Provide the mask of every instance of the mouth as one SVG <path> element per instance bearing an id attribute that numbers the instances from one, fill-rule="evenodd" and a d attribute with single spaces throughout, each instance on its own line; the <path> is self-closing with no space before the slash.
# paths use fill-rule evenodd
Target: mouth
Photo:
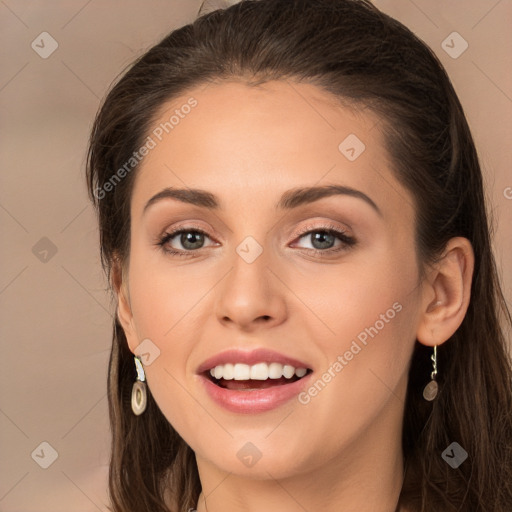
<path id="1" fill-rule="evenodd" d="M 203 362 L 196 371 L 201 378 L 202 388 L 208 397 L 219 406 L 230 412 L 245 414 L 263 413 L 279 407 L 289 402 L 303 390 L 311 379 L 314 370 L 305 362 L 267 348 L 257 348 L 252 350 L 230 349 L 216 355 Z"/>
<path id="2" fill-rule="evenodd" d="M 311 368 L 299 367 L 295 367 L 291 365 L 285 365 L 274 362 L 262 362 L 252 365 L 240 363 L 218 365 L 203 372 L 203 376 L 218 387 L 229 390 L 238 391 L 254 391 L 267 389 L 272 387 L 285 386 L 291 384 L 300 380 L 312 372 Z"/>

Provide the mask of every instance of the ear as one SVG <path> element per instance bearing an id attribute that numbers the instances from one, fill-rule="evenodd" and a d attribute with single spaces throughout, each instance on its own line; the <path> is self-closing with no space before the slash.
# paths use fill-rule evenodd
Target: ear
<path id="1" fill-rule="evenodd" d="M 116 255 L 113 261 L 111 273 L 111 283 L 117 297 L 117 309 L 116 313 L 119 321 L 124 331 L 130 349 L 132 353 L 139 344 L 138 337 L 134 322 L 130 301 L 127 276 L 120 260 Z"/>
<path id="2" fill-rule="evenodd" d="M 428 346 L 440 345 L 450 338 L 462 323 L 468 308 L 470 300 L 470 294 L 474 265 L 474 254 L 472 246 L 468 239 L 461 237 L 455 237 L 449 241 L 440 260 L 435 263 L 429 273 L 424 285 L 422 301 L 422 311 L 416 335 L 418 342 Z"/>

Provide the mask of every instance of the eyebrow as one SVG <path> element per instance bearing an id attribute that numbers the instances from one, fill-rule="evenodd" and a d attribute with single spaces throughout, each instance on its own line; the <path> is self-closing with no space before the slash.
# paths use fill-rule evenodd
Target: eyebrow
<path id="1" fill-rule="evenodd" d="M 335 195 L 345 195 L 357 198 L 364 201 L 369 205 L 382 217 L 382 211 L 371 198 L 359 190 L 350 187 L 339 185 L 327 185 L 322 186 L 295 188 L 284 192 L 279 200 L 274 206 L 276 210 L 288 210 L 317 201 L 323 198 Z M 149 199 L 144 207 L 143 216 L 150 206 L 164 199 L 174 199 L 184 203 L 190 204 L 212 210 L 217 210 L 221 209 L 220 201 L 213 193 L 204 190 L 188 188 L 183 189 L 167 187 L 156 194 Z"/>

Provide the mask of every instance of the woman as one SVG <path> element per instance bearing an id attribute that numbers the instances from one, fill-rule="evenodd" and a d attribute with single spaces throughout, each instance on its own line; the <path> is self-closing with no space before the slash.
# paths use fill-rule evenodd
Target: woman
<path id="1" fill-rule="evenodd" d="M 90 140 L 87 174 L 90 197 L 98 209 L 103 263 L 112 286 L 117 307 L 108 383 L 113 442 L 109 485 L 114 512 L 310 510 L 399 511 L 509 511 L 512 506 L 512 410 L 511 369 L 501 322 L 510 322 L 492 256 L 480 166 L 464 113 L 445 71 L 433 53 L 404 26 L 376 9 L 370 2 L 351 0 L 245 0 L 225 10 L 212 12 L 175 31 L 137 60 L 109 93 L 95 121 Z"/>

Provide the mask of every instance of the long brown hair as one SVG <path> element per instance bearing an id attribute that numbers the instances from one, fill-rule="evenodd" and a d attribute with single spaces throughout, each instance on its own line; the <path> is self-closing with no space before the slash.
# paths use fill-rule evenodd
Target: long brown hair
<path id="1" fill-rule="evenodd" d="M 431 372 L 430 349 L 416 342 L 410 369 L 404 417 L 403 444 L 406 474 L 399 503 L 414 512 L 467 511 L 509 512 L 512 508 L 512 372 L 503 329 L 512 324 L 501 290 L 492 253 L 480 165 L 465 115 L 447 74 L 433 52 L 408 29 L 364 0 L 244 0 L 228 9 L 214 11 L 174 31 L 137 60 L 110 90 L 94 122 L 88 151 L 87 180 L 90 197 L 98 211 L 102 262 L 109 280 L 117 261 L 126 267 L 129 257 L 131 192 L 137 165 L 112 186 L 112 177 L 142 145 L 149 132 L 152 120 L 164 103 L 198 85 L 225 79 L 241 79 L 250 86 L 272 80 L 292 80 L 312 83 L 354 107 L 367 108 L 379 115 L 396 176 L 413 195 L 416 212 L 416 247 L 422 266 L 435 260 L 451 237 L 460 236 L 470 239 L 476 259 L 468 311 L 456 334 L 438 348 L 440 394 L 434 402 L 426 402 L 421 394 Z M 113 512 L 170 512 L 165 500 L 167 492 L 175 496 L 176 512 L 183 512 L 196 505 L 201 488 L 193 451 L 172 428 L 149 393 L 149 406 L 143 415 L 135 417 L 130 409 L 130 395 L 136 372 L 123 330 L 115 319 L 108 382 L 112 444 L 109 483 Z M 455 440 L 468 454 L 467 460 L 454 470 L 440 455 Z"/>

